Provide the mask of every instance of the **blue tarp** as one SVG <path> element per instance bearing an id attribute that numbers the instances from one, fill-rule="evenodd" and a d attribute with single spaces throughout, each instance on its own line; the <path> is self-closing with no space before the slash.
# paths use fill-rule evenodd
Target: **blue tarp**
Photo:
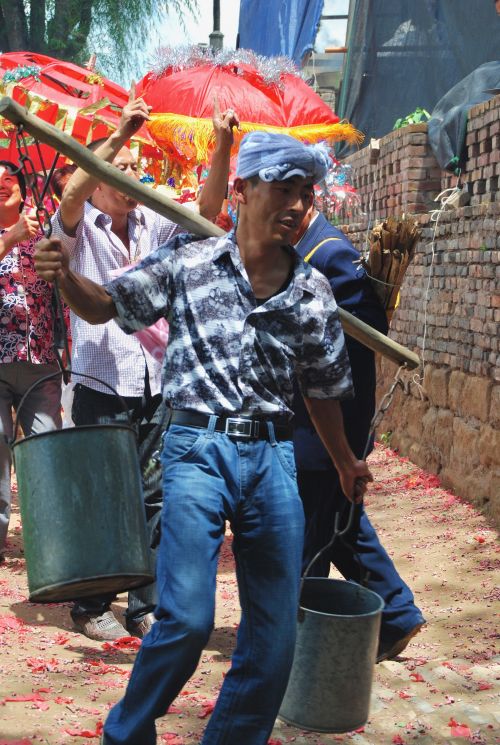
<path id="1" fill-rule="evenodd" d="M 239 48 L 250 49 L 259 54 L 267 56 L 278 56 L 285 55 L 293 59 L 297 65 L 301 66 L 304 56 L 313 49 L 314 44 L 325 0 L 241 0 L 239 23 Z"/>

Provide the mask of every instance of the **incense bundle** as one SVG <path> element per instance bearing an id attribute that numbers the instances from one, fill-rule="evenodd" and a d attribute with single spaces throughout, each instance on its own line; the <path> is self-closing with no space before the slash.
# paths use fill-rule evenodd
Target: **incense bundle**
<path id="1" fill-rule="evenodd" d="M 399 299 L 399 291 L 408 266 L 414 255 L 416 245 L 421 236 L 421 230 L 415 219 L 410 216 L 404 216 L 400 218 L 390 217 L 374 226 L 369 237 L 369 252 L 362 262 L 373 284 L 376 293 L 390 321 Z"/>

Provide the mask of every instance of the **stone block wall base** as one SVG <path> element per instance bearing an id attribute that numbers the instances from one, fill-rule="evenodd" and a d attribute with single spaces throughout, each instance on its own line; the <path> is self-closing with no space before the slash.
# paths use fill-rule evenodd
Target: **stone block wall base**
<path id="1" fill-rule="evenodd" d="M 390 433 L 390 445 L 423 469 L 440 477 L 443 487 L 464 498 L 482 510 L 500 528 L 500 431 L 498 427 L 498 411 L 493 411 L 499 402 L 500 385 L 479 377 L 452 370 L 446 366 L 426 365 L 422 381 L 416 372 L 403 373 L 406 384 L 405 390 L 398 388 L 391 406 L 385 414 L 376 436 Z M 395 365 L 390 361 L 378 359 L 378 400 L 383 396 L 391 384 L 396 371 Z"/>

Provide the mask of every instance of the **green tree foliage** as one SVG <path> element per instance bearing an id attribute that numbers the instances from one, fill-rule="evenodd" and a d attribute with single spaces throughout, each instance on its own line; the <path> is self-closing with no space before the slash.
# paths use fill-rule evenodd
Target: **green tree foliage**
<path id="1" fill-rule="evenodd" d="M 196 14 L 198 0 L 0 0 L 0 48 L 2 52 L 26 50 L 41 53 L 82 64 L 86 62 L 91 52 L 99 54 L 99 67 L 105 66 L 109 71 L 129 71 L 133 69 L 139 53 L 144 52 L 144 41 L 166 16 L 167 12 L 174 12 L 182 19 L 184 13 Z"/>

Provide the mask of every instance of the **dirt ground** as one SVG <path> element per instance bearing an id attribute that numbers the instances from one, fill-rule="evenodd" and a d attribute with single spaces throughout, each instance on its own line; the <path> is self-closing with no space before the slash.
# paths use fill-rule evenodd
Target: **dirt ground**
<path id="1" fill-rule="evenodd" d="M 368 511 L 400 571 L 414 591 L 429 623 L 398 660 L 376 665 L 369 721 L 360 730 L 342 735 L 306 733 L 277 721 L 270 745 L 324 745 L 341 742 L 357 745 L 459 745 L 463 743 L 490 745 L 500 742 L 498 627 L 500 558 L 495 532 L 475 509 L 439 486 L 439 481 L 386 448 L 378 447 L 369 459 L 376 479 L 367 502 Z M 112 645 L 89 640 L 72 630 L 68 604 L 39 605 L 28 602 L 19 514 L 15 508 L 6 560 L 0 567 L 0 745 L 59 745 L 97 741 L 108 709 L 123 693 L 135 654 L 135 646 L 130 640 Z M 196 672 L 164 718 L 158 722 L 159 742 L 174 745 L 198 744 L 229 662 L 239 616 L 237 590 L 228 534 L 219 569 L 216 628 Z M 120 614 L 125 606 L 121 597 L 114 608 Z"/>

